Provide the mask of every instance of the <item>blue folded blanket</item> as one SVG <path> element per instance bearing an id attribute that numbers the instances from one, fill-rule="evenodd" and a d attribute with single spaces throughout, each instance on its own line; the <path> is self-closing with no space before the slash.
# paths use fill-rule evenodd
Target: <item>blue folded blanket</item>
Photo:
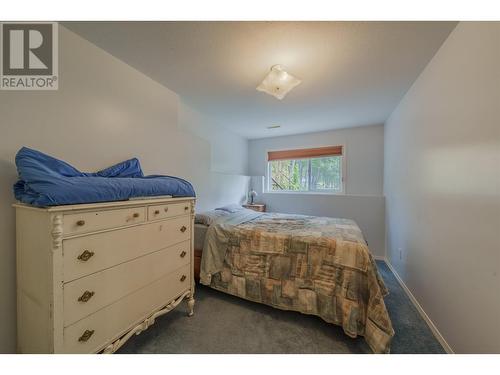
<path id="1" fill-rule="evenodd" d="M 138 159 L 134 158 L 120 163 L 95 173 L 87 173 L 81 172 L 67 163 L 35 150 L 24 147 L 17 153 L 15 160 L 20 180 L 14 186 L 14 195 L 18 201 L 40 207 L 59 205 L 89 203 L 108 201 L 126 200 L 130 198 L 165 195 L 171 195 L 175 197 L 195 197 L 195 192 L 191 184 L 187 181 L 176 177 L 155 175 L 151 176 L 144 176 Z"/>

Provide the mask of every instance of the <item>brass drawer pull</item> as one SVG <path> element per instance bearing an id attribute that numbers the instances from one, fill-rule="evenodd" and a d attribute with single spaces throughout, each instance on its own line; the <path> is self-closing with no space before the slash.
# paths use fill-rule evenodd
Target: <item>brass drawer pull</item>
<path id="1" fill-rule="evenodd" d="M 182 277 L 180 279 L 181 283 L 182 282 L 186 280 L 186 275 L 182 275 Z"/>
<path id="2" fill-rule="evenodd" d="M 164 212 L 168 212 L 168 207 L 165 207 L 164 210 Z"/>
<path id="3" fill-rule="evenodd" d="M 185 226 L 182 226 L 180 229 L 180 231 L 184 233 L 187 229 Z"/>
<path id="4" fill-rule="evenodd" d="M 94 252 L 86 250 L 84 252 L 77 257 L 77 259 L 83 261 L 88 261 L 93 255 L 94 257 Z"/>
<path id="5" fill-rule="evenodd" d="M 87 290 L 87 291 L 84 292 L 78 299 L 79 302 L 86 302 L 90 300 L 90 298 L 96 293 L 93 291 L 91 292 Z"/>
<path id="6" fill-rule="evenodd" d="M 180 255 L 181 258 L 184 258 L 185 257 L 187 253 L 184 251 L 182 251 Z"/>
<path id="7" fill-rule="evenodd" d="M 93 334 L 94 334 L 94 330 L 85 330 L 85 331 L 82 336 L 79 337 L 78 341 L 80 342 L 84 342 L 88 341 Z"/>
<path id="8" fill-rule="evenodd" d="M 160 210 L 155 210 L 154 214 L 156 215 L 160 214 Z"/>
<path id="9" fill-rule="evenodd" d="M 184 209 L 187 211 L 189 209 L 188 205 L 187 207 L 186 205 Z"/>
<path id="10" fill-rule="evenodd" d="M 84 226 L 85 224 L 85 220 L 78 220 L 76 223 L 77 226 Z"/>
<path id="11" fill-rule="evenodd" d="M 138 213 L 134 213 L 133 216 L 135 218 L 137 218 L 141 215 Z"/>

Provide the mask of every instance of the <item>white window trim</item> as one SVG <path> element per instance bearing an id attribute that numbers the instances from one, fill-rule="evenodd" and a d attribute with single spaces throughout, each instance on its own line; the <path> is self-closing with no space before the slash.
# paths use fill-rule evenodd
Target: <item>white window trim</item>
<path id="1" fill-rule="evenodd" d="M 327 191 L 309 190 L 305 191 L 283 190 L 272 190 L 270 187 L 270 163 L 267 159 L 268 152 L 279 151 L 283 151 L 283 149 L 273 150 L 266 150 L 265 158 L 266 162 L 265 187 L 264 193 L 269 194 L 294 194 L 317 195 L 346 195 L 346 179 L 347 174 L 346 161 L 346 146 L 343 144 L 339 144 L 335 146 L 342 146 L 342 156 L 341 171 L 342 185 L 341 183 L 342 191 Z M 299 148 L 293 148 L 296 149 L 307 149 L 313 147 L 327 147 L 331 145 L 327 145 L 325 146 L 311 146 Z"/>

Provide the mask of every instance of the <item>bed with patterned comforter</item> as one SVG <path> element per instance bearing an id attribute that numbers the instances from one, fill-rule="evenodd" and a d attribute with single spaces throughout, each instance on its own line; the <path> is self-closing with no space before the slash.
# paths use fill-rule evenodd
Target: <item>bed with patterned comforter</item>
<path id="1" fill-rule="evenodd" d="M 354 220 L 273 213 L 259 213 L 245 209 L 220 219 L 209 227 L 205 240 L 201 263 L 200 282 L 213 288 L 236 296 L 282 309 L 317 315 L 327 322 L 342 326 L 345 333 L 351 337 L 363 336 L 368 344 L 375 353 L 388 353 L 394 332 L 383 298 L 388 292 L 378 272 L 377 267 L 359 228 Z"/>

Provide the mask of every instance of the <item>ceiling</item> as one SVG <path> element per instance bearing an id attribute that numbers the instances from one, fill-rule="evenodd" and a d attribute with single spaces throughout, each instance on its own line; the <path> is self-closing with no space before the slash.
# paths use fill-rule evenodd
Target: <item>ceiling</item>
<path id="1" fill-rule="evenodd" d="M 67 22 L 65 26 L 178 94 L 188 104 L 228 129 L 250 139 L 383 123 L 455 26 L 456 22 Z M 255 89 L 274 64 L 280 64 L 303 82 L 281 101 Z M 274 125 L 281 125 L 276 129 L 266 129 Z"/>

